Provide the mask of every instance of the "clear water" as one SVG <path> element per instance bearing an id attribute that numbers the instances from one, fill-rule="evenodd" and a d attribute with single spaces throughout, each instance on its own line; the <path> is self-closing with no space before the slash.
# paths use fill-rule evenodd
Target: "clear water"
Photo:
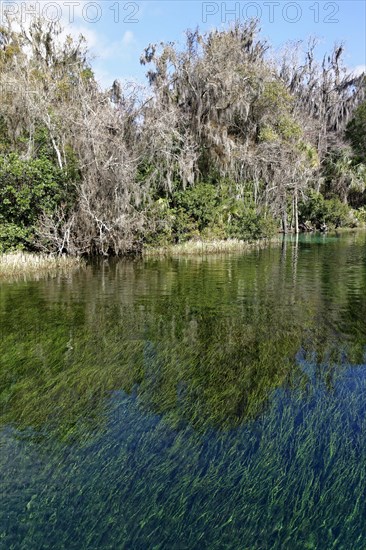
<path id="1" fill-rule="evenodd" d="M 100 264 L 70 277 L 0 285 L 1 366 L 0 463 L 1 482 L 0 547 L 6 549 L 261 549 L 366 549 L 366 233 L 356 233 L 333 237 L 303 237 L 271 248 L 250 253 L 162 260 L 154 259 Z"/>

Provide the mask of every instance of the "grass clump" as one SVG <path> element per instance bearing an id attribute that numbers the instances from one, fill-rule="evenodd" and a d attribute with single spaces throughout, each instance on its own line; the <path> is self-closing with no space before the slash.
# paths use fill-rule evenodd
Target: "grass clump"
<path id="1" fill-rule="evenodd" d="M 81 258 L 71 257 L 65 255 L 59 256 L 21 252 L 0 254 L 0 281 L 10 279 L 31 275 L 42 276 L 55 275 L 61 271 L 77 269 L 83 266 L 84 262 Z"/>
<path id="2" fill-rule="evenodd" d="M 263 248 L 270 243 L 275 243 L 280 242 L 280 237 L 275 237 L 271 239 L 264 239 L 256 241 L 246 241 L 239 239 L 224 239 L 208 240 L 194 239 L 181 243 L 162 246 L 145 248 L 143 252 L 145 256 L 164 256 L 185 255 L 210 254 L 259 249 Z"/>

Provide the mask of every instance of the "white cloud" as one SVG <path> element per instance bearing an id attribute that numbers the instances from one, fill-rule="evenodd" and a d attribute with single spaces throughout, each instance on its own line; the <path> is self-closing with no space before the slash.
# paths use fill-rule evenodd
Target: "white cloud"
<path id="1" fill-rule="evenodd" d="M 126 31 L 120 40 L 111 42 L 104 36 L 100 34 L 97 43 L 90 44 L 88 40 L 91 49 L 96 55 L 98 59 L 109 60 L 124 60 L 129 59 L 136 54 L 137 42 L 134 35 L 131 31 Z"/>
<path id="2" fill-rule="evenodd" d="M 126 31 L 123 36 L 122 39 L 122 43 L 124 46 L 128 46 L 133 44 L 135 41 L 134 35 L 132 31 Z"/>
<path id="3" fill-rule="evenodd" d="M 93 68 L 93 73 L 94 71 L 95 78 L 103 90 L 104 89 L 110 88 L 114 80 L 112 76 L 108 73 L 110 72 L 103 70 L 105 69 L 99 66 L 100 65 L 95 65 Z"/>
<path id="4" fill-rule="evenodd" d="M 71 35 L 74 39 L 78 39 L 80 35 L 83 35 L 87 42 L 88 48 L 92 49 L 97 50 L 100 45 L 102 41 L 102 37 L 93 29 L 83 26 L 74 25 L 64 29 L 61 37 L 64 38 L 68 35 Z"/>
<path id="5" fill-rule="evenodd" d="M 366 73 L 366 65 L 357 65 L 357 66 L 352 69 L 351 69 L 353 73 L 357 76 L 361 75 L 362 73 Z"/>

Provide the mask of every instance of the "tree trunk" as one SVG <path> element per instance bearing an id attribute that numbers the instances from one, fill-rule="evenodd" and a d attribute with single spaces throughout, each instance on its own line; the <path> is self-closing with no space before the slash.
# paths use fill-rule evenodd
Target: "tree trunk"
<path id="1" fill-rule="evenodd" d="M 298 213 L 298 195 L 297 184 L 295 188 L 294 201 L 294 229 L 296 236 L 299 232 Z"/>
<path id="2" fill-rule="evenodd" d="M 285 201 L 283 206 L 282 215 L 282 230 L 284 234 L 287 234 L 288 231 L 287 216 L 286 201 Z"/>

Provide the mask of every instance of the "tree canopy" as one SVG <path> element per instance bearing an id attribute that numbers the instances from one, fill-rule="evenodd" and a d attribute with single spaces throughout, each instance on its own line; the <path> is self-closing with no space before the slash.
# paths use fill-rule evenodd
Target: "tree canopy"
<path id="1" fill-rule="evenodd" d="M 365 203 L 365 75 L 355 76 L 343 65 L 344 46 L 338 46 L 321 61 L 317 61 L 315 40 L 276 55 L 260 34 L 258 23 L 253 21 L 210 32 L 187 31 L 184 47 L 172 43 L 150 44 L 139 59 L 147 69 L 147 86 L 143 91 L 136 85 L 123 85 L 116 80 L 110 90 L 101 90 L 93 73 L 85 39 L 64 38 L 57 24 L 35 19 L 27 30 L 10 18 L 0 29 L 0 193 L 3 202 L 0 212 L 0 250 L 22 247 L 60 253 L 117 255 L 139 250 L 146 245 L 167 244 L 194 237 L 219 237 L 259 238 L 281 229 L 286 232 L 320 225 L 309 208 L 319 192 L 327 207 L 339 209 L 338 202 L 361 208 Z M 357 214 L 342 216 L 342 224 L 357 223 Z"/>

